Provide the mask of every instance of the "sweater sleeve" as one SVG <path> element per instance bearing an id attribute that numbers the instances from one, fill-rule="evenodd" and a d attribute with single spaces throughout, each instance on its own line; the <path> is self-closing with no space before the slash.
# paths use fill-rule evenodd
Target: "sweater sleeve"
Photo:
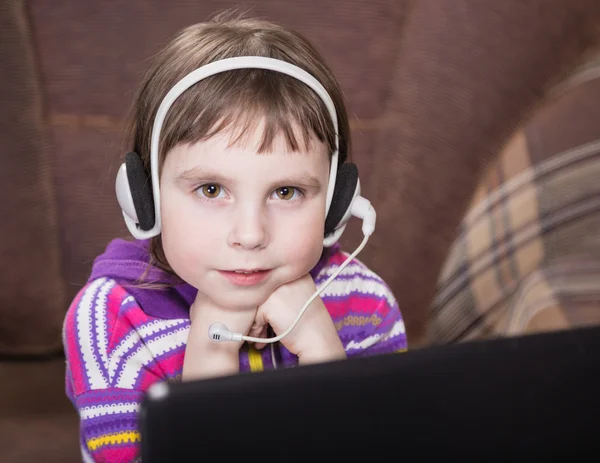
<path id="1" fill-rule="evenodd" d="M 139 461 L 140 434 L 138 427 L 138 411 L 145 392 L 151 384 L 170 378 L 166 356 L 170 358 L 183 355 L 188 327 L 184 320 L 159 320 L 146 316 L 137 303 L 126 291 L 113 280 L 101 278 L 91 282 L 82 289 L 69 307 L 63 327 L 63 341 L 66 357 L 66 393 L 78 412 L 80 420 L 80 443 L 83 462 L 128 462 Z"/>
<path id="2" fill-rule="evenodd" d="M 358 260 L 354 258 L 323 292 L 321 297 L 332 317 L 348 356 L 403 352 L 408 348 L 404 322 L 397 300 L 388 285 L 379 276 Z M 315 280 L 319 286 L 334 273 L 347 257 L 347 253 L 337 252 Z"/>
<path id="3" fill-rule="evenodd" d="M 384 295 L 377 299 L 370 300 L 368 305 L 364 308 L 368 310 L 370 314 L 362 325 L 360 331 L 347 342 L 345 348 L 348 356 L 357 355 L 367 355 L 391 353 L 400 353 L 407 350 L 407 340 L 404 321 L 397 302 L 393 296 L 387 285 L 383 284 Z"/>

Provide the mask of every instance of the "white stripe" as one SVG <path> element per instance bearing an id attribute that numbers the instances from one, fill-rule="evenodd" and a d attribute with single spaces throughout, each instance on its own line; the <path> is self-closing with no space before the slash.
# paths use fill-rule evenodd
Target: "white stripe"
<path id="1" fill-rule="evenodd" d="M 396 302 L 395 298 L 391 291 L 383 281 L 365 280 L 360 277 L 360 275 L 350 280 L 333 280 L 324 290 L 321 294 L 321 298 L 331 297 L 348 296 L 353 293 L 369 295 L 373 295 L 379 298 L 385 298 L 390 306 L 394 306 Z"/>
<path id="2" fill-rule="evenodd" d="M 92 312 L 93 298 L 98 288 L 107 281 L 104 277 L 92 282 L 89 287 L 85 290 L 78 307 L 77 314 L 77 326 L 78 340 L 89 383 L 91 389 L 97 389 L 106 388 L 108 385 L 106 378 L 102 375 L 98 361 L 93 351 L 93 342 L 94 334 L 92 330 Z"/>
<path id="3" fill-rule="evenodd" d="M 378 333 L 368 337 L 359 342 L 353 341 L 355 340 L 350 341 L 346 347 L 346 351 L 354 349 L 358 349 L 363 350 L 368 348 L 380 342 L 397 336 L 405 333 L 405 326 L 403 320 L 397 320 L 392 327 L 388 333 Z"/>
<path id="4" fill-rule="evenodd" d="M 107 296 L 109 292 L 114 286 L 116 283 L 112 280 L 108 280 L 101 288 L 96 299 L 95 315 L 96 321 L 96 325 L 97 345 L 102 361 L 105 366 L 108 364 L 107 352 L 108 340 L 106 329 L 106 316 Z"/>
<path id="5" fill-rule="evenodd" d="M 126 358 L 123 367 L 120 371 L 116 387 L 129 389 L 133 388 L 140 372 L 145 366 L 160 356 L 169 351 L 186 344 L 189 332 L 189 326 L 185 326 L 176 331 L 163 335 L 160 337 L 147 342 L 141 346 L 133 353 Z"/>
<path id="6" fill-rule="evenodd" d="M 99 417 L 100 416 L 118 414 L 133 413 L 138 411 L 139 407 L 139 403 L 135 402 L 130 402 L 128 403 L 122 403 L 106 405 L 102 405 L 87 407 L 83 407 L 80 411 L 80 418 L 83 420 Z"/>
<path id="7" fill-rule="evenodd" d="M 352 262 L 345 267 L 340 274 L 340 275 L 348 276 L 357 274 L 374 278 L 382 279 L 378 275 L 368 268 L 360 263 L 356 263 Z M 329 277 L 338 270 L 339 266 L 329 266 L 325 268 L 317 274 L 316 279 L 321 279 L 325 277 Z"/>
<path id="8" fill-rule="evenodd" d="M 85 463 L 95 463 L 91 456 L 89 454 L 87 449 L 82 446 L 80 446 L 82 457 L 82 462 Z"/>
<path id="9" fill-rule="evenodd" d="M 189 323 L 189 321 L 185 319 L 175 319 L 173 320 L 155 320 L 138 327 L 124 338 L 111 353 L 108 363 L 109 378 L 112 383 L 119 363 L 123 357 L 140 339 L 143 340 L 152 335 L 179 325 Z"/>

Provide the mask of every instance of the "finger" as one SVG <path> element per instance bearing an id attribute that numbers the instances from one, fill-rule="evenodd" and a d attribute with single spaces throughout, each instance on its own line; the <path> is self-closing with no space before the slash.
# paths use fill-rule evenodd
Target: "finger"
<path id="1" fill-rule="evenodd" d="M 260 337 L 261 333 L 263 332 L 265 327 L 261 324 L 256 321 L 255 321 L 251 327 L 248 334 L 252 337 Z"/>
<path id="2" fill-rule="evenodd" d="M 264 338 L 268 337 L 267 336 L 267 330 L 268 332 L 267 326 L 264 326 L 263 328 L 257 337 Z M 263 349 L 266 345 L 266 343 L 256 343 L 255 348 L 259 350 Z"/>

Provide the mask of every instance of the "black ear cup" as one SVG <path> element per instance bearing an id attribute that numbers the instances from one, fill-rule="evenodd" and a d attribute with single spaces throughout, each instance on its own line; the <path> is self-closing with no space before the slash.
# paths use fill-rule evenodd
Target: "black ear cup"
<path id="1" fill-rule="evenodd" d="M 150 175 L 143 166 L 140 156 L 134 152 L 128 152 L 125 158 L 126 170 L 128 182 L 135 209 L 138 219 L 139 226 L 142 230 L 147 231 L 151 229 L 155 223 L 155 214 Z"/>
<path id="2" fill-rule="evenodd" d="M 340 222 L 345 215 L 347 211 L 351 206 L 358 181 L 358 169 L 355 164 L 347 162 L 343 164 L 338 168 L 335 187 L 330 207 L 325 223 L 325 236 L 333 233 Z"/>

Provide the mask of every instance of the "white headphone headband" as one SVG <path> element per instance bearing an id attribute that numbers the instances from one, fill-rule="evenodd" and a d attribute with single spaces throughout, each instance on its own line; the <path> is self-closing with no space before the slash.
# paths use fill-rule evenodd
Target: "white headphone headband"
<path id="1" fill-rule="evenodd" d="M 323 86 L 312 76 L 302 69 L 287 62 L 271 58 L 256 56 L 244 56 L 224 59 L 207 64 L 193 71 L 181 79 L 166 95 L 160 105 L 155 118 L 152 130 L 150 159 L 152 184 L 155 214 L 155 224 L 149 231 L 137 230 L 141 238 L 150 238 L 160 233 L 161 225 L 159 175 L 158 163 L 159 143 L 162 126 L 170 107 L 181 94 L 193 85 L 207 77 L 226 71 L 247 68 L 271 70 L 285 74 L 295 78 L 309 86 L 322 100 L 326 106 L 334 126 L 335 136 L 335 149 L 332 155 L 326 205 L 326 216 L 329 211 L 336 181 L 339 147 L 338 124 L 335 106 L 331 98 Z"/>

